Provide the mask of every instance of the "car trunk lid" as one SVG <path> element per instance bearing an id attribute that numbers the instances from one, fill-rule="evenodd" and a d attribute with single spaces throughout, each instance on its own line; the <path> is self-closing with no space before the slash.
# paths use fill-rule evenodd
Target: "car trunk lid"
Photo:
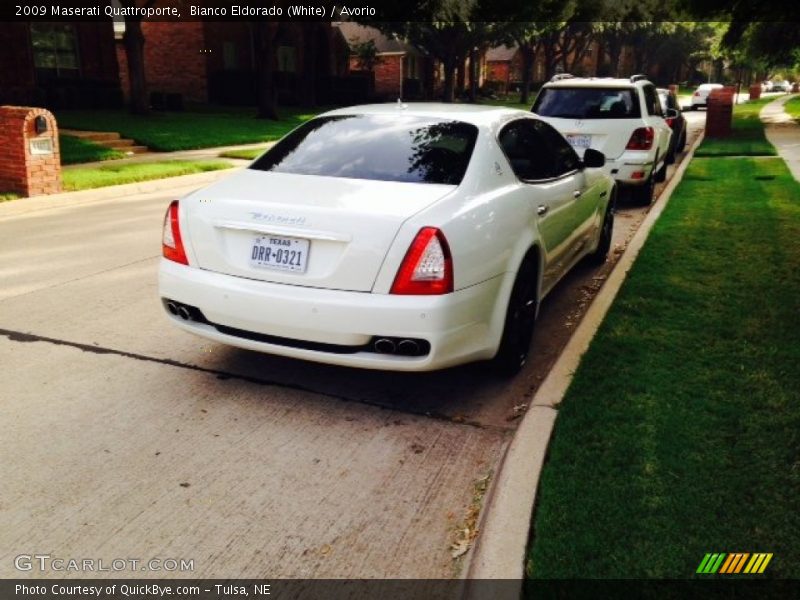
<path id="1" fill-rule="evenodd" d="M 185 200 L 186 227 L 196 268 L 269 282 L 312 287 L 365 292 L 371 291 L 385 256 L 402 223 L 455 189 L 453 185 L 365 180 L 323 176 L 298 175 L 245 169 L 238 174 L 193 194 Z"/>

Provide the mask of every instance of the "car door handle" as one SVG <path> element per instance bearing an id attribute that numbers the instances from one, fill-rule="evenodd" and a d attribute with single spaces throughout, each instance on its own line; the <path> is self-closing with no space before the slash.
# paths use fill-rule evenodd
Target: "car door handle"
<path id="1" fill-rule="evenodd" d="M 581 190 L 577 190 L 573 192 L 573 194 L 574 198 L 578 198 L 582 195 L 582 191 Z"/>
<path id="2" fill-rule="evenodd" d="M 541 216 L 545 215 L 548 211 L 549 207 L 545 205 L 539 205 L 537 211 L 537 215 Z"/>

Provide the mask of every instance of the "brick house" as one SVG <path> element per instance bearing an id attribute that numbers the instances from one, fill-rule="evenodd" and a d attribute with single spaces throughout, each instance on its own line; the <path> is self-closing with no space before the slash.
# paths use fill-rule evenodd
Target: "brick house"
<path id="1" fill-rule="evenodd" d="M 341 33 L 342 38 L 348 43 L 350 51 L 349 62 L 349 71 L 355 75 L 362 71 L 358 56 L 353 53 L 353 48 L 358 44 L 370 41 L 374 42 L 377 52 L 377 61 L 373 69 L 374 77 L 374 94 L 377 99 L 390 100 L 399 98 L 416 99 L 424 97 L 426 85 L 430 88 L 433 82 L 426 81 L 426 71 L 430 72 L 430 59 L 421 51 L 410 44 L 394 36 L 388 36 L 374 28 L 351 22 L 339 22 L 333 24 Z"/>
<path id="2" fill-rule="evenodd" d="M 168 95 L 180 97 L 181 101 L 233 105 L 254 105 L 256 101 L 256 57 L 254 53 L 254 33 L 251 22 L 213 22 L 193 21 L 171 22 L 146 21 L 142 25 L 145 42 L 145 75 L 152 99 Z M 336 101 L 330 96 L 343 88 L 340 79 L 346 75 L 349 50 L 339 31 L 328 23 L 280 23 L 276 39 L 274 80 L 281 104 L 310 104 Z M 120 66 L 122 87 L 127 98 L 129 91 L 125 50 L 118 30 L 117 56 Z"/>
<path id="3" fill-rule="evenodd" d="M 485 81 L 494 83 L 490 84 L 499 92 L 506 93 L 517 89 L 522 80 L 522 53 L 518 47 L 502 45 L 497 47 L 488 49 L 485 54 Z M 531 82 L 542 82 L 545 77 L 545 68 L 542 53 L 537 53 L 534 60 Z"/>
<path id="4" fill-rule="evenodd" d="M 114 33 L 111 21 L 99 22 L 58 23 L 32 22 L 0 22 L 0 104 L 32 105 L 53 108 L 95 108 L 120 106 L 122 101 L 118 66 L 114 50 Z"/>

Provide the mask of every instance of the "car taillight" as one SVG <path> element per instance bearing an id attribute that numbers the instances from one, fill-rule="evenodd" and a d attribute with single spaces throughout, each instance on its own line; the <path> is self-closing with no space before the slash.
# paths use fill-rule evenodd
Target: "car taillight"
<path id="1" fill-rule="evenodd" d="M 697 96 L 699 97 L 701 95 L 699 91 L 695 91 L 697 92 L 694 92 L 693 96 Z"/>
<path id="2" fill-rule="evenodd" d="M 448 244 L 442 231 L 433 227 L 425 227 L 420 230 L 411 244 L 398 271 L 391 289 L 391 294 L 406 295 L 436 295 L 449 293 L 453 291 L 453 271 L 452 258 Z"/>
<path id="3" fill-rule="evenodd" d="M 188 260 L 186 256 L 180 233 L 179 220 L 179 205 L 177 200 L 171 202 L 165 215 L 164 220 L 162 238 L 162 253 L 165 258 L 188 266 Z"/>
<path id="4" fill-rule="evenodd" d="M 668 118 L 664 120 L 666 121 L 667 125 L 668 124 L 670 128 L 673 128 L 674 126 L 675 119 L 673 118 Z"/>
<path id="5" fill-rule="evenodd" d="M 654 129 L 651 127 L 644 127 L 642 128 L 637 128 L 632 134 L 627 144 L 626 149 L 629 150 L 649 150 L 652 146 L 654 138 Z"/>

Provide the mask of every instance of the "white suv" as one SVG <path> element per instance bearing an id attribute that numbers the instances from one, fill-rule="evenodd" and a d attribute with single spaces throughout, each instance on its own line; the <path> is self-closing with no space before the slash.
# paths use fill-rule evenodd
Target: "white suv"
<path id="1" fill-rule="evenodd" d="M 662 110 L 656 87 L 641 74 L 627 79 L 595 78 L 578 78 L 562 73 L 543 86 L 531 110 L 563 134 L 580 156 L 588 147 L 602 152 L 606 158 L 606 171 L 622 185 L 631 187 L 635 200 L 642 204 L 651 204 L 655 182 L 663 181 L 666 175 L 672 131 L 665 118 L 671 116 L 672 109 Z"/>

